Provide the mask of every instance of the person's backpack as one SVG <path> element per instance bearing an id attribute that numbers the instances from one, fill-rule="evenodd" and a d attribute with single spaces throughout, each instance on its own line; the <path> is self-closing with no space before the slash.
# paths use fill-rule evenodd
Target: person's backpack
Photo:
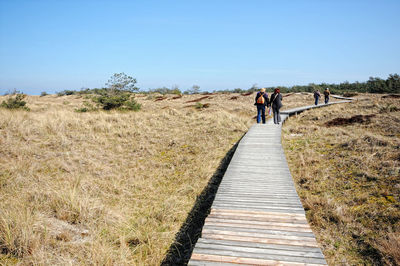
<path id="1" fill-rule="evenodd" d="M 261 94 L 260 95 L 257 99 L 256 103 L 259 104 L 264 104 L 265 102 L 265 98 L 263 96 L 265 95 L 263 93 Z"/>

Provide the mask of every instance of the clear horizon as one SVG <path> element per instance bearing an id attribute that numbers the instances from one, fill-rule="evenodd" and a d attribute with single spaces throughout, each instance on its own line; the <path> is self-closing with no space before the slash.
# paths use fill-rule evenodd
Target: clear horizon
<path id="1" fill-rule="evenodd" d="M 182 91 L 198 85 L 201 91 L 209 91 L 239 88 L 248 89 L 254 84 L 262 87 L 304 85 L 311 83 L 332 83 L 367 81 L 370 76 L 386 79 L 391 74 L 400 73 L 399 33 L 400 23 L 400 1 L 319 1 L 315 0 L 271 1 L 204 1 L 200 2 L 184 1 L 150 1 L 142 2 L 120 1 L 12 1 L 0 0 L 0 94 L 16 89 L 25 93 L 36 95 L 44 91 L 51 93 L 64 90 L 79 90 L 84 87 L 92 88 L 103 87 L 113 73 L 123 72 L 137 79 L 140 90 L 178 86 Z"/>

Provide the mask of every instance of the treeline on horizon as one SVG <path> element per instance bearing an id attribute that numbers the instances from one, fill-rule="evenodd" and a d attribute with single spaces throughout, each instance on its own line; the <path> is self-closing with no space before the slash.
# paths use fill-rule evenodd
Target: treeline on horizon
<path id="1" fill-rule="evenodd" d="M 370 77 L 368 81 L 364 82 L 358 82 L 358 81 L 351 83 L 347 81 L 339 84 L 331 84 L 327 83 L 315 84 L 312 83 L 304 86 L 297 85 L 290 87 L 281 86 L 275 87 L 280 89 L 281 92 L 312 92 L 316 90 L 320 90 L 321 91 L 327 88 L 333 93 L 340 94 L 352 92 L 367 93 L 400 93 L 400 76 L 397 74 L 390 74 L 386 80 L 378 77 Z M 267 87 L 267 89 L 275 89 L 272 87 Z"/>
<path id="2" fill-rule="evenodd" d="M 370 77 L 368 81 L 362 82 L 351 82 L 346 81 L 339 84 L 331 83 L 321 83 L 319 84 L 311 83 L 307 85 L 296 85 L 288 87 L 284 86 L 265 87 L 267 91 L 272 91 L 278 87 L 282 93 L 301 92 L 313 92 L 316 90 L 322 91 L 328 88 L 334 94 L 369 93 L 400 93 L 400 76 L 397 74 L 390 74 L 387 79 L 382 79 L 378 77 Z M 149 94 L 153 93 L 166 94 L 197 94 L 220 93 L 246 93 L 258 91 L 261 87 L 254 85 L 248 89 L 243 89 L 239 88 L 222 90 L 215 90 L 211 92 L 207 91 L 200 91 L 200 86 L 193 85 L 192 88 L 182 91 L 177 85 L 171 88 L 163 87 L 154 89 L 150 89 L 146 91 L 138 90 L 132 93 L 144 93 Z M 97 94 L 101 95 L 106 94 L 108 88 L 96 88 L 92 89 L 84 88 L 78 91 L 76 90 L 66 90 L 57 92 L 57 96 L 84 94 Z M 19 91 L 14 90 L 14 93 L 8 92 L 3 95 L 14 94 Z M 45 92 L 42 92 L 41 97 L 49 94 Z"/>

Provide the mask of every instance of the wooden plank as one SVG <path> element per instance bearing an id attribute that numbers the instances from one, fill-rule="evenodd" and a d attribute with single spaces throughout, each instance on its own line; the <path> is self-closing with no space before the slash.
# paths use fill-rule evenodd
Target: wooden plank
<path id="1" fill-rule="evenodd" d="M 244 198 L 257 200 L 258 199 L 263 200 L 261 199 L 268 200 L 274 200 L 281 201 L 298 199 L 298 197 L 296 197 L 296 194 L 288 195 L 275 195 L 277 194 L 271 195 L 272 194 L 267 195 L 263 193 L 245 193 L 239 192 L 235 193 L 231 192 L 224 192 L 222 191 L 216 196 L 220 198 L 225 197 L 231 197 Z"/>
<path id="2" fill-rule="evenodd" d="M 314 236 L 296 236 L 292 235 L 274 234 L 271 232 L 266 233 L 256 232 L 237 231 L 239 230 L 234 231 L 227 228 L 228 229 L 214 229 L 204 228 L 202 232 L 202 233 L 210 235 L 214 234 L 221 235 L 237 236 L 242 237 L 260 238 L 271 239 L 290 240 L 299 241 L 303 241 L 306 243 L 310 243 L 317 244 L 315 239 Z"/>
<path id="3" fill-rule="evenodd" d="M 298 195 L 296 190 L 294 189 L 282 188 L 276 188 L 276 189 L 270 186 L 265 186 L 261 185 L 257 188 L 259 189 L 254 189 L 253 190 L 252 185 L 256 185 L 249 182 L 251 184 L 241 186 L 241 185 L 237 186 L 232 184 L 226 185 L 228 184 L 222 184 L 219 189 L 222 192 L 242 192 L 246 191 L 248 193 L 255 193 L 269 195 L 274 195 L 279 194 L 284 195 L 288 194 L 295 198 Z M 272 189 L 273 193 L 270 192 Z"/>
<path id="4" fill-rule="evenodd" d="M 255 202 L 268 204 L 269 203 L 279 203 L 284 202 L 281 204 L 301 204 L 301 202 L 300 200 L 295 198 L 293 199 L 288 199 L 284 201 L 283 201 L 279 199 L 263 199 L 245 198 L 229 196 L 218 196 L 220 195 L 216 196 L 215 200 L 227 201 L 246 202 Z"/>
<path id="5" fill-rule="evenodd" d="M 201 254 L 214 255 L 231 256 L 243 258 L 250 258 L 268 260 L 284 260 L 289 262 L 306 263 L 318 264 L 325 263 L 324 259 L 311 257 L 294 256 L 288 255 L 290 254 L 284 255 L 279 254 L 257 253 L 251 253 L 243 251 L 222 250 L 220 249 L 217 250 L 213 249 L 205 249 L 196 247 L 192 253 Z"/>
<path id="6" fill-rule="evenodd" d="M 258 221 L 253 221 L 250 216 L 248 220 L 224 219 L 222 218 L 214 218 L 210 216 L 206 218 L 205 223 L 220 223 L 235 224 L 239 225 L 243 224 L 244 225 L 249 225 L 249 227 L 254 226 L 267 226 L 265 227 L 271 226 L 289 228 L 294 228 L 306 230 L 312 231 L 308 223 L 300 224 L 302 223 L 295 223 L 297 224 L 289 223 L 278 222 Z"/>
<path id="7" fill-rule="evenodd" d="M 223 196 L 232 197 L 236 197 L 241 198 L 239 197 L 247 198 L 274 199 L 284 200 L 287 199 L 298 199 L 298 198 L 297 194 L 286 195 L 268 194 L 269 195 L 262 194 L 258 194 L 241 192 L 235 193 L 229 192 L 219 191 L 217 195 L 217 197 L 225 197 Z"/>
<path id="8" fill-rule="evenodd" d="M 222 184 L 228 183 L 238 182 L 245 183 L 246 181 L 251 182 L 255 184 L 261 184 L 259 185 L 265 184 L 272 185 L 274 184 L 278 186 L 287 186 L 292 185 L 294 184 L 293 180 L 289 176 L 285 178 L 282 177 L 282 175 L 288 175 L 288 173 L 284 173 L 280 172 L 278 173 L 271 173 L 260 175 L 259 173 L 256 178 L 256 176 L 250 176 L 239 173 L 230 173 L 226 174 L 224 179 L 222 180 Z"/>
<path id="9" fill-rule="evenodd" d="M 261 189 L 247 189 L 246 192 L 246 194 L 259 194 L 269 196 L 267 195 L 274 196 L 290 196 L 295 198 L 297 195 L 296 191 L 292 190 L 293 191 L 275 191 L 271 192 Z M 223 192 L 228 193 L 237 192 L 242 193 L 243 191 L 243 189 L 232 187 L 228 188 L 224 187 L 221 189 L 221 193 Z"/>
<path id="10" fill-rule="evenodd" d="M 259 203 L 266 202 L 275 203 L 279 203 L 283 205 L 286 204 L 301 204 L 301 202 L 298 198 L 294 197 L 296 195 L 294 194 L 293 193 L 293 197 L 285 200 L 283 200 L 280 198 L 272 198 L 272 196 L 269 200 L 267 197 L 264 199 L 259 199 L 248 197 L 250 198 L 244 197 L 239 197 L 232 195 L 224 195 L 220 194 L 222 195 L 217 195 L 215 199 L 218 200 L 223 200 L 228 201 L 233 200 L 231 201 L 246 202 L 250 202 Z"/>
<path id="11" fill-rule="evenodd" d="M 276 194 L 270 193 L 264 196 L 268 197 L 266 196 L 273 198 L 273 197 L 283 199 L 298 199 L 298 195 L 294 193 L 288 194 Z M 255 193 L 246 192 L 246 191 L 239 192 L 236 194 L 231 193 L 233 192 L 222 191 L 218 191 L 217 196 L 230 195 L 237 195 L 237 197 L 242 197 L 251 196 Z"/>
<path id="12" fill-rule="evenodd" d="M 217 222 L 207 221 L 206 219 L 205 226 L 216 226 L 235 227 L 248 228 L 263 229 L 280 230 L 284 231 L 303 232 L 311 232 L 313 231 L 309 228 L 300 227 L 292 226 L 272 225 L 270 224 L 266 225 L 262 225 L 252 224 L 251 222 L 243 223 L 233 223 L 221 222 Z"/>
<path id="13" fill-rule="evenodd" d="M 210 214 L 209 217 L 216 218 L 234 219 L 241 220 L 249 220 L 249 217 L 251 217 L 252 220 L 257 221 L 276 222 L 281 222 L 297 224 L 307 224 L 307 221 L 293 219 L 289 217 L 259 217 L 243 216 L 237 216 L 233 214 L 229 215 L 215 214 Z"/>
<path id="14" fill-rule="evenodd" d="M 281 204 L 279 198 L 265 197 L 260 197 L 256 193 L 255 197 L 250 198 L 251 201 L 245 201 L 235 200 L 225 199 L 222 197 L 218 198 L 213 205 L 215 210 L 216 209 L 226 209 L 228 208 L 232 210 L 237 210 L 239 209 L 232 208 L 229 206 L 230 202 L 232 206 L 236 203 L 238 204 L 236 205 L 241 205 L 246 204 L 245 206 L 251 207 L 254 206 L 266 207 L 271 206 L 282 206 L 282 208 L 286 207 L 291 208 L 289 207 L 298 208 L 298 207 L 302 208 L 302 206 L 300 202 L 296 202 L 285 204 Z M 260 212 L 277 212 L 274 210 L 270 210 L 272 211 L 265 210 Z M 217 206 L 217 204 L 224 205 L 229 205 L 228 206 Z M 288 209 L 287 213 L 291 213 L 290 209 L 289 211 Z M 257 202 L 258 199 L 260 199 L 260 202 Z M 247 209 L 243 209 L 244 212 Z"/>
<path id="15" fill-rule="evenodd" d="M 233 200 L 229 198 L 226 198 L 220 197 L 214 201 L 216 203 L 220 202 L 221 203 L 242 203 L 242 204 L 246 203 L 250 204 L 247 206 L 251 206 L 251 204 L 258 204 L 268 206 L 268 204 L 271 204 L 271 206 L 278 206 L 297 207 L 302 207 L 302 206 L 301 202 L 290 202 L 285 204 L 281 204 L 279 197 L 278 199 L 274 198 L 266 198 L 268 197 L 260 198 L 258 197 L 250 198 L 246 201 L 240 200 L 240 198 Z M 220 208 L 215 207 L 215 209 L 227 209 L 225 208 Z M 229 208 L 229 207 L 230 206 L 226 207 Z"/>
<path id="16" fill-rule="evenodd" d="M 238 266 L 238 264 L 237 263 L 219 262 L 213 261 L 195 260 L 190 260 L 188 264 L 190 266 Z M 239 264 L 242 266 L 254 266 L 254 264 Z"/>
<path id="17" fill-rule="evenodd" d="M 297 246 L 314 247 L 318 247 L 317 243 L 314 241 L 295 240 L 291 239 L 286 239 L 266 238 L 256 237 L 246 236 L 230 235 L 224 234 L 220 234 L 202 233 L 202 238 L 206 238 L 213 239 L 222 240 L 243 241 L 268 244 L 273 244 L 290 245 Z"/>
<path id="18" fill-rule="evenodd" d="M 228 174 L 225 177 L 221 184 L 233 184 L 237 185 L 248 184 L 248 182 L 261 185 L 268 185 L 274 188 L 274 184 L 277 188 L 280 186 L 289 187 L 292 189 L 292 187 L 290 187 L 294 184 L 293 180 L 289 177 L 286 178 L 286 179 L 281 176 L 283 172 L 278 172 L 280 173 L 267 173 L 263 175 L 256 177 L 240 175 L 237 176 Z"/>
<path id="19" fill-rule="evenodd" d="M 219 224 L 216 225 L 206 224 L 203 226 L 203 230 L 205 229 L 209 230 L 228 231 L 238 232 L 255 233 L 256 233 L 281 236 L 290 236 L 307 237 L 314 238 L 314 234 L 311 232 L 304 232 L 292 230 L 284 230 L 280 229 L 264 228 L 247 227 L 239 226 L 227 226 Z"/>
<path id="20" fill-rule="evenodd" d="M 256 203 L 257 204 L 245 203 L 236 203 L 230 202 L 232 203 L 216 202 L 212 205 L 218 208 L 219 207 L 243 207 L 244 210 L 252 208 L 266 209 L 270 209 L 287 210 L 287 211 L 294 210 L 301 210 L 303 213 L 304 211 L 302 205 L 295 206 L 295 207 L 281 205 L 275 206 L 277 205 L 268 205 Z"/>
<path id="21" fill-rule="evenodd" d="M 232 178 L 228 181 L 221 183 L 219 189 L 222 193 L 224 189 L 232 189 L 242 192 L 247 193 L 260 192 L 268 194 L 284 194 L 285 192 L 289 192 L 294 195 L 297 195 L 297 192 L 295 188 L 289 188 L 290 185 L 294 185 L 293 183 L 286 181 L 277 181 L 276 187 L 272 185 L 272 182 L 275 182 L 275 180 L 271 180 L 267 182 L 266 181 L 262 182 L 258 182 L 253 180 L 241 177 L 239 181 L 243 184 L 235 184 L 236 180 Z M 269 177 L 264 177 L 267 178 Z"/>
<path id="22" fill-rule="evenodd" d="M 214 201 L 216 204 L 220 203 L 228 205 L 230 204 L 233 206 L 250 206 L 248 207 L 255 206 L 267 206 L 284 207 L 299 208 L 303 209 L 302 205 L 298 202 L 288 203 L 281 203 L 278 201 L 262 201 L 258 202 L 254 201 L 249 201 L 231 200 L 218 199 Z"/>
<path id="23" fill-rule="evenodd" d="M 230 206 L 230 208 L 237 210 L 243 210 L 260 211 L 271 211 L 279 213 L 285 213 L 290 212 L 294 214 L 305 214 L 304 209 L 300 208 L 296 210 L 280 209 L 274 209 L 266 207 L 265 208 L 261 207 L 246 207 L 234 206 Z"/>
<path id="24" fill-rule="evenodd" d="M 290 257 L 298 257 L 309 258 L 324 259 L 323 254 L 319 251 L 307 251 L 301 250 L 295 251 L 276 249 L 268 248 L 268 249 L 256 247 L 242 247 L 227 245 L 216 244 L 204 243 L 198 243 L 195 248 L 202 249 L 207 249 L 220 250 L 233 251 L 240 252 L 261 254 L 270 255 L 282 255 Z M 200 253 L 198 249 L 196 253 Z"/>
<path id="25" fill-rule="evenodd" d="M 227 188 L 234 188 L 244 190 L 251 190 L 253 191 L 258 190 L 262 190 L 267 193 L 274 192 L 285 192 L 289 191 L 292 192 L 296 192 L 296 190 L 293 186 L 293 183 L 288 182 L 284 182 L 276 184 L 273 184 L 274 180 L 272 180 L 264 181 L 263 183 L 255 181 L 245 178 L 241 178 L 239 182 L 239 180 L 234 180 L 234 179 L 224 182 L 220 184 L 220 189 Z"/>
<path id="26" fill-rule="evenodd" d="M 304 209 L 300 208 L 296 210 L 280 209 L 276 209 L 265 207 L 248 207 L 234 206 L 230 206 L 230 208 L 237 210 L 243 210 L 262 211 L 271 211 L 279 213 L 287 213 L 289 212 L 295 214 L 304 214 Z M 222 207 L 225 208 L 226 206 Z M 215 207 L 217 207 L 216 205 Z"/>
<path id="27" fill-rule="evenodd" d="M 244 169 L 235 168 L 225 172 L 224 178 L 222 181 L 234 179 L 239 181 L 245 179 L 252 180 L 255 182 L 259 181 L 264 182 L 272 182 L 276 181 L 278 182 L 287 183 L 291 181 L 293 184 L 293 180 L 290 175 L 288 169 L 273 169 L 269 168 L 263 171 L 257 172 L 254 173 L 243 170 Z"/>
<path id="28" fill-rule="evenodd" d="M 284 192 L 280 192 L 283 194 L 269 194 L 262 191 L 261 192 L 257 191 L 248 191 L 248 194 L 246 195 L 265 195 L 265 199 L 266 198 L 269 196 L 271 196 L 272 199 L 272 196 L 283 196 L 292 194 L 293 197 L 292 198 L 296 199 L 296 197 L 294 196 L 298 195 L 293 193 L 295 192 L 292 192 L 292 193 L 288 191 L 286 194 Z M 238 192 L 240 192 L 240 190 L 231 189 L 227 189 L 225 190 L 229 190 L 229 192 L 233 193 L 237 191 Z M 249 193 L 252 192 L 252 194 Z"/>
<path id="29" fill-rule="evenodd" d="M 321 252 L 319 248 L 318 247 L 314 247 L 296 246 L 292 245 L 272 244 L 268 244 L 252 242 L 238 241 L 224 240 L 212 239 L 200 238 L 197 243 L 212 244 L 216 244 L 229 246 L 246 247 L 253 247 L 265 249 L 285 250 L 292 251 L 300 251 L 317 252 Z"/>
<path id="30" fill-rule="evenodd" d="M 288 180 L 284 180 L 278 175 L 275 177 L 268 175 L 266 175 L 261 178 L 257 180 L 249 177 L 241 176 L 237 178 L 233 177 L 229 177 L 221 182 L 221 185 L 233 185 L 240 188 L 249 187 L 256 185 L 257 185 L 257 187 L 276 189 L 286 189 L 290 190 L 295 191 L 295 188 L 293 186 L 294 183 L 289 179 Z"/>
<path id="31" fill-rule="evenodd" d="M 241 175 L 237 177 L 233 176 L 227 176 L 226 179 L 221 182 L 221 185 L 234 185 L 238 187 L 248 186 L 253 185 L 267 186 L 268 187 L 273 191 L 276 187 L 277 189 L 282 188 L 289 188 L 289 187 L 294 185 L 293 181 L 289 179 L 285 180 L 278 176 L 282 173 L 280 173 L 275 176 L 269 175 L 262 176 L 260 179 L 257 179 L 249 177 L 245 177 Z M 291 190 L 296 191 L 296 189 L 292 188 L 290 188 Z"/>
<path id="32" fill-rule="evenodd" d="M 280 201 L 283 202 L 286 200 L 290 201 L 291 200 L 299 200 L 297 193 L 288 191 L 287 193 L 282 192 L 272 193 L 267 193 L 264 191 L 248 191 L 244 192 L 238 189 L 233 189 L 229 188 L 225 188 L 218 192 L 221 192 L 216 195 L 216 198 L 227 197 L 232 197 L 237 199 L 241 199 L 245 200 L 255 198 L 275 199 Z"/>
<path id="33" fill-rule="evenodd" d="M 243 258 L 231 256 L 210 255 L 193 253 L 192 255 L 192 259 L 195 260 L 211 261 L 216 262 L 224 262 L 240 264 L 261 265 L 287 266 L 316 266 L 327 265 L 325 264 L 318 264 L 300 263 L 284 261 L 272 260 L 268 260 L 249 258 Z"/>
<path id="34" fill-rule="evenodd" d="M 304 214 L 304 209 L 300 207 L 296 209 L 290 209 L 281 207 L 281 208 L 275 207 L 277 208 L 267 206 L 263 207 L 264 206 L 240 206 L 230 205 L 229 207 L 232 209 L 239 210 L 243 210 L 262 211 L 271 211 L 279 213 L 287 213 L 289 212 L 295 214 Z M 228 206 L 222 205 L 224 206 L 218 205 L 216 204 L 215 208 L 224 208 Z"/>
<path id="35" fill-rule="evenodd" d="M 247 211 L 242 211 L 226 209 L 216 209 L 212 208 L 211 211 L 211 213 L 217 213 L 222 214 L 220 213 L 225 213 L 230 214 L 228 213 L 233 213 L 236 215 L 252 215 L 252 217 L 254 217 L 253 215 L 258 216 L 256 215 L 270 216 L 289 217 L 293 217 L 298 218 L 303 220 L 307 220 L 306 219 L 304 215 L 288 213 L 285 214 L 272 212 L 267 212 Z"/>
<path id="36" fill-rule="evenodd" d="M 269 171 L 273 171 L 277 172 L 280 171 L 288 173 L 290 171 L 288 167 L 286 166 L 276 166 L 268 165 L 270 166 L 265 166 L 265 168 L 259 168 L 260 167 L 254 168 L 250 168 L 243 165 L 239 165 L 233 164 L 227 168 L 227 171 L 231 171 L 233 170 L 242 172 L 246 173 L 250 175 L 255 175 L 258 173 L 269 173 L 265 171 L 267 170 Z M 272 152 L 270 151 L 262 151 L 265 152 Z M 275 151 L 278 152 L 284 152 L 282 151 Z"/>

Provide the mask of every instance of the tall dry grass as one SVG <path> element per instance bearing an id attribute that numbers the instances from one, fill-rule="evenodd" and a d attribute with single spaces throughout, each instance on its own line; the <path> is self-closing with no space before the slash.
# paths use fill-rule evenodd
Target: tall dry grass
<path id="1" fill-rule="evenodd" d="M 400 103 L 398 98 L 384 98 L 379 95 L 361 95 L 357 101 L 350 104 L 336 105 L 309 111 L 288 120 L 283 129 L 283 143 L 290 168 L 309 220 L 317 237 L 329 264 L 334 265 L 400 265 L 400 259 L 400 149 Z"/>
<path id="2" fill-rule="evenodd" d="M 201 100 L 202 105 L 196 105 L 194 101 L 202 96 L 194 95 L 177 98 L 171 95 L 160 101 L 152 95 L 138 95 L 137 100 L 144 106 L 140 112 L 100 112 L 79 113 L 75 112 L 87 98 L 79 96 L 30 96 L 26 98 L 30 111 L 0 109 L 0 264 L 45 265 L 156 265 L 160 263 L 199 195 L 228 151 L 243 135 L 254 122 L 255 108 L 253 104 L 255 94 L 248 96 L 220 94 Z M 297 94 L 283 100 L 286 108 L 312 103 L 312 96 Z"/>

